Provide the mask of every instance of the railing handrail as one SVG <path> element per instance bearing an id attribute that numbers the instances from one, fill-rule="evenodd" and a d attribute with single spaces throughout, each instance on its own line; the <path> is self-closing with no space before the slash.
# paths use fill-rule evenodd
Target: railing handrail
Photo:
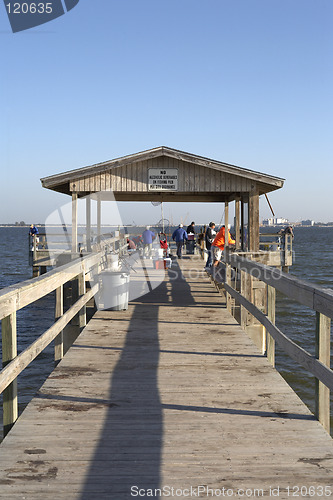
<path id="1" fill-rule="evenodd" d="M 80 310 L 98 291 L 98 284 L 96 284 L 72 306 L 47 330 L 42 334 L 30 345 L 25 349 L 0 371 L 0 393 L 2 393 L 16 378 L 59 334 L 69 322 Z"/>
<path id="2" fill-rule="evenodd" d="M 255 277 L 278 290 L 289 297 L 306 306 L 333 319 L 333 290 L 315 285 L 307 281 L 296 277 L 282 271 L 277 268 L 271 267 L 252 260 L 246 259 L 236 254 L 230 254 L 229 263 L 234 267 L 240 270 L 245 271 Z"/>
<path id="3" fill-rule="evenodd" d="M 252 314 L 264 326 L 267 331 L 279 344 L 285 353 L 308 370 L 330 389 L 333 390 L 333 371 L 322 363 L 314 356 L 310 354 L 304 349 L 290 339 L 271 322 L 264 313 L 229 285 L 225 283 L 224 286 L 227 292 L 232 296 Z"/>
<path id="4" fill-rule="evenodd" d="M 88 273 L 92 267 L 99 263 L 105 252 L 102 251 L 95 254 L 91 254 L 81 258 L 80 257 L 69 263 L 58 267 L 41 276 L 15 284 L 0 290 L 0 320 L 6 317 L 10 314 L 30 304 L 52 292 L 81 273 Z"/>
<path id="5" fill-rule="evenodd" d="M 261 237 L 277 237 L 277 238 L 281 237 L 281 233 L 280 235 L 277 231 L 277 233 L 264 233 L 260 232 L 259 235 Z"/>
<path id="6" fill-rule="evenodd" d="M 0 291 L 0 319 L 2 323 L 2 354 L 3 368 L 0 373 L 0 390 L 4 393 L 3 400 L 3 417 L 4 435 L 8 432 L 15 422 L 18 416 L 17 383 L 17 377 L 54 339 L 55 343 L 55 360 L 59 361 L 63 356 L 64 348 L 64 330 L 70 321 L 74 321 L 73 328 L 80 328 L 86 326 L 86 305 L 89 301 L 99 291 L 99 281 L 92 284 L 90 290 L 86 290 L 85 282 L 95 267 L 99 273 L 99 267 L 107 263 L 106 252 L 113 244 L 113 250 L 121 253 L 126 245 L 120 244 L 127 235 L 121 235 L 106 239 L 96 246 L 95 251 L 56 268 L 43 275 L 5 288 Z M 55 310 L 56 322 L 21 353 L 17 356 L 17 343 L 16 312 L 22 308 L 49 294 L 55 290 L 56 304 Z M 63 287 L 67 282 L 72 282 L 71 306 L 64 312 L 64 298 Z M 120 242 L 116 250 L 116 241 Z"/>
<path id="7" fill-rule="evenodd" d="M 226 295 L 227 310 L 231 311 L 230 296 L 240 305 L 241 324 L 245 329 L 254 324 L 250 318 L 256 318 L 263 327 L 261 340 L 262 350 L 274 367 L 275 359 L 275 342 L 276 340 L 284 352 L 315 376 L 315 394 L 316 416 L 329 434 L 330 430 L 330 390 L 333 390 L 333 371 L 330 367 L 330 326 L 333 315 L 333 290 L 318 286 L 284 272 L 278 269 L 237 254 L 230 254 L 225 255 L 226 277 L 223 285 Z M 309 353 L 290 339 L 275 326 L 275 289 L 292 299 L 316 312 L 316 332 L 315 355 Z M 240 278 L 241 289 L 239 293 L 232 285 L 231 275 L 231 266 L 240 272 Z M 257 280 L 266 284 L 266 304 L 262 305 L 263 296 L 259 294 L 257 303 L 256 294 L 252 291 L 259 287 L 255 284 Z M 244 276 L 250 274 L 250 280 Z M 246 310 L 247 314 L 241 313 Z M 262 306 L 264 311 L 260 310 Z"/>

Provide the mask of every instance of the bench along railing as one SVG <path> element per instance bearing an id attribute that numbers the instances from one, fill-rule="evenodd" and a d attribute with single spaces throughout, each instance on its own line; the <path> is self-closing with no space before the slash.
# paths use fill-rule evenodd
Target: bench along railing
<path id="1" fill-rule="evenodd" d="M 323 288 L 297 278 L 272 267 L 246 259 L 236 254 L 230 254 L 226 267 L 226 271 L 224 287 L 226 292 L 227 306 L 230 311 L 230 296 L 241 305 L 241 324 L 244 308 L 264 326 L 267 335 L 266 352 L 268 359 L 275 366 L 275 340 L 286 354 L 300 364 L 316 377 L 316 386 L 315 397 L 316 409 L 315 413 L 317 418 L 328 432 L 330 432 L 330 390 L 333 390 L 333 372 L 330 368 L 330 338 L 331 320 L 333 316 L 333 290 Z M 310 354 L 290 339 L 275 326 L 275 295 L 276 289 L 301 304 L 310 308 L 316 312 L 316 347 L 315 356 Z M 251 285 L 247 276 L 256 281 L 260 280 L 267 285 L 266 308 L 265 312 L 259 309 L 251 300 Z M 232 286 L 231 277 L 231 267 L 240 274 L 240 292 Z"/>
<path id="2" fill-rule="evenodd" d="M 3 368 L 0 373 L 0 393 L 3 393 L 3 420 L 4 434 L 5 436 L 18 418 L 17 377 L 51 342 L 55 340 L 55 362 L 60 361 L 64 354 L 64 347 L 69 344 L 67 337 L 72 336 L 74 331 L 74 338 L 86 324 L 86 305 L 98 291 L 99 283 L 93 284 L 90 290 L 86 290 L 86 281 L 91 281 L 93 277 L 107 266 L 107 256 L 106 251 L 115 250 L 115 244 L 120 255 L 124 252 L 126 239 L 124 234 L 104 242 L 102 251 L 89 254 L 54 269 L 44 275 L 0 290 L 0 319 L 2 323 L 2 360 Z M 17 339 L 16 316 L 17 311 L 49 294 L 55 291 L 55 323 L 26 349 L 17 356 Z M 64 291 L 67 291 L 70 284 L 70 296 L 66 298 Z M 71 332 L 65 331 L 71 326 Z"/>

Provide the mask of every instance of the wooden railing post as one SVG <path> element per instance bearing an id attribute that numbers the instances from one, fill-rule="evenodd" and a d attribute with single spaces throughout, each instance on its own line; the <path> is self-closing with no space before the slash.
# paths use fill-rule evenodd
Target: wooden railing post
<path id="1" fill-rule="evenodd" d="M 2 320 L 2 363 L 3 367 L 10 363 L 17 355 L 17 343 L 16 320 L 16 312 L 13 312 Z M 3 428 L 4 436 L 8 433 L 18 417 L 17 381 L 17 378 L 3 391 Z"/>
<path id="2" fill-rule="evenodd" d="M 65 327 L 64 332 L 64 355 L 74 342 L 80 333 L 82 328 L 86 326 L 86 306 L 83 306 L 81 310 L 75 315 L 69 324 Z M 86 293 L 85 278 L 84 272 L 82 272 L 73 279 L 72 279 L 70 283 L 71 290 L 69 294 L 67 289 L 67 297 L 65 297 L 65 308 L 67 309 L 74 305 L 77 300 Z"/>
<path id="3" fill-rule="evenodd" d="M 240 249 L 241 234 L 240 229 L 240 223 L 241 219 L 240 214 L 240 197 L 237 197 L 235 201 L 235 247 L 236 249 Z"/>
<path id="4" fill-rule="evenodd" d="M 86 291 L 85 275 L 84 271 L 78 275 L 78 298 L 79 298 L 84 295 L 85 295 Z M 79 327 L 82 328 L 86 326 L 86 306 L 85 306 L 80 310 L 79 317 Z"/>
<path id="5" fill-rule="evenodd" d="M 61 286 L 56 289 L 55 318 L 55 322 L 56 321 L 63 315 L 63 286 Z M 61 331 L 57 337 L 55 339 L 55 346 L 54 344 L 55 352 L 55 363 L 58 363 L 63 357 L 64 352 L 63 337 L 63 331 Z"/>
<path id="6" fill-rule="evenodd" d="M 226 261 L 225 268 L 225 281 L 227 285 L 231 286 L 231 266 Z M 226 307 L 229 313 L 230 311 L 231 313 L 231 296 L 226 290 Z"/>
<path id="7" fill-rule="evenodd" d="M 276 302 L 276 291 L 274 287 L 267 285 L 267 316 L 270 321 L 275 325 L 275 314 L 276 310 L 275 306 Z M 268 360 L 273 367 L 275 366 L 275 341 L 269 333 L 267 333 L 267 356 Z"/>
<path id="8" fill-rule="evenodd" d="M 330 368 L 330 333 L 331 319 L 320 313 L 316 312 L 316 357 L 324 364 Z M 315 397 L 316 408 L 315 409 L 316 417 L 328 433 L 330 433 L 330 389 L 317 379 L 316 378 Z"/>
<path id="9" fill-rule="evenodd" d="M 246 297 L 246 291 L 245 293 L 246 283 L 246 272 L 242 271 L 240 271 L 240 292 L 242 296 Z M 240 324 L 243 329 L 245 329 L 246 323 L 246 310 L 244 306 L 240 304 Z"/>
<path id="10" fill-rule="evenodd" d="M 38 265 L 37 263 L 36 265 L 37 259 L 37 248 L 38 250 L 37 235 L 35 234 L 33 234 L 31 240 L 32 238 L 32 255 L 33 277 L 38 277 L 40 273 L 39 274 L 40 269 Z"/>
<path id="11" fill-rule="evenodd" d="M 33 234 L 32 237 L 32 243 L 33 259 L 33 263 L 35 263 L 37 259 L 37 238 L 36 234 Z"/>

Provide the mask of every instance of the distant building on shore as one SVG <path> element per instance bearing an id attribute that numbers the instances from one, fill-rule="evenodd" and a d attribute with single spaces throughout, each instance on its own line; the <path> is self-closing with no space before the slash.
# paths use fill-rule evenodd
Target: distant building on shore
<path id="1" fill-rule="evenodd" d="M 312 220 L 302 220 L 301 222 L 301 226 L 314 226 L 315 222 Z"/>
<path id="2" fill-rule="evenodd" d="M 262 225 L 265 226 L 269 226 L 284 225 L 289 224 L 289 223 L 288 219 L 275 217 L 273 218 L 265 219 L 262 221 Z"/>

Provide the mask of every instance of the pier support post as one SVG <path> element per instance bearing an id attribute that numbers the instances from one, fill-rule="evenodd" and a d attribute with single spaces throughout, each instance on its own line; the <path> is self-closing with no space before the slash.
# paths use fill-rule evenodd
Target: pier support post
<path id="1" fill-rule="evenodd" d="M 78 214 L 78 197 L 77 193 L 72 193 L 72 253 L 76 254 L 78 247 L 78 234 L 77 230 Z"/>
<path id="2" fill-rule="evenodd" d="M 82 328 L 86 326 L 86 305 L 74 317 L 69 324 L 65 327 L 63 332 L 64 340 L 64 355 L 72 345 L 80 333 Z M 66 286 L 65 303 L 65 309 L 71 308 L 80 297 L 86 293 L 85 275 L 83 271 L 75 278 L 70 282 L 70 287 Z"/>
<path id="3" fill-rule="evenodd" d="M 56 289 L 56 293 L 55 314 L 55 321 L 57 321 L 63 314 L 63 286 L 60 286 L 60 287 Z M 63 357 L 64 352 L 63 337 L 63 331 L 61 331 L 55 339 L 54 350 L 55 348 L 55 363 L 57 364 Z"/>
<path id="4" fill-rule="evenodd" d="M 17 343 L 16 320 L 16 312 L 13 312 L 2 320 L 2 363 L 3 367 L 10 363 L 17 355 Z M 4 436 L 8 433 L 14 424 L 18 417 L 17 381 L 17 378 L 3 391 L 3 428 Z"/>
<path id="5" fill-rule="evenodd" d="M 240 218 L 241 216 L 240 225 L 241 223 L 240 232 L 240 240 L 241 250 L 244 251 L 246 250 L 245 228 L 245 208 L 244 210 L 245 202 L 244 197 L 242 197 L 241 200 L 241 205 Z"/>
<path id="6" fill-rule="evenodd" d="M 101 197 L 100 193 L 98 193 L 97 198 L 97 243 L 99 244 L 101 240 L 101 201 Z"/>
<path id="7" fill-rule="evenodd" d="M 227 262 L 225 265 L 225 281 L 227 285 L 231 286 L 231 267 Z M 226 307 L 229 313 L 230 312 L 231 314 L 232 307 L 231 302 L 232 298 L 230 294 L 226 291 Z"/>
<path id="8" fill-rule="evenodd" d="M 326 316 L 316 311 L 316 357 L 324 364 L 330 368 L 330 332 L 331 320 Z M 315 411 L 316 417 L 323 426 L 326 431 L 330 434 L 330 389 L 317 379 L 316 378 L 315 395 L 315 400 L 316 406 Z"/>
<path id="9" fill-rule="evenodd" d="M 259 250 L 259 195 L 258 188 L 254 185 L 249 194 L 248 219 L 248 234 L 249 250 L 256 252 Z"/>
<path id="10" fill-rule="evenodd" d="M 85 249 L 89 252 L 91 252 L 91 204 L 91 199 L 89 194 L 86 198 L 86 242 L 87 248 Z"/>
<path id="11" fill-rule="evenodd" d="M 235 203 L 235 248 L 239 250 L 241 245 L 240 240 L 241 233 L 240 228 L 240 198 L 236 198 Z"/>
<path id="12" fill-rule="evenodd" d="M 40 276 L 40 267 L 38 266 L 33 266 L 33 270 L 32 277 L 34 278 Z"/>
<path id="13" fill-rule="evenodd" d="M 229 263 L 229 228 L 228 230 L 229 222 L 229 204 L 226 200 L 225 205 L 225 245 L 224 250 L 225 272 L 225 281 L 230 287 L 231 285 L 231 267 Z M 228 311 L 231 312 L 231 298 L 230 294 L 226 291 L 226 306 Z"/>
<path id="14" fill-rule="evenodd" d="M 274 287 L 267 285 L 267 316 L 270 321 L 275 325 L 275 311 L 276 295 L 276 291 Z M 275 341 L 269 333 L 267 333 L 267 356 L 268 360 L 273 367 L 275 367 Z"/>

